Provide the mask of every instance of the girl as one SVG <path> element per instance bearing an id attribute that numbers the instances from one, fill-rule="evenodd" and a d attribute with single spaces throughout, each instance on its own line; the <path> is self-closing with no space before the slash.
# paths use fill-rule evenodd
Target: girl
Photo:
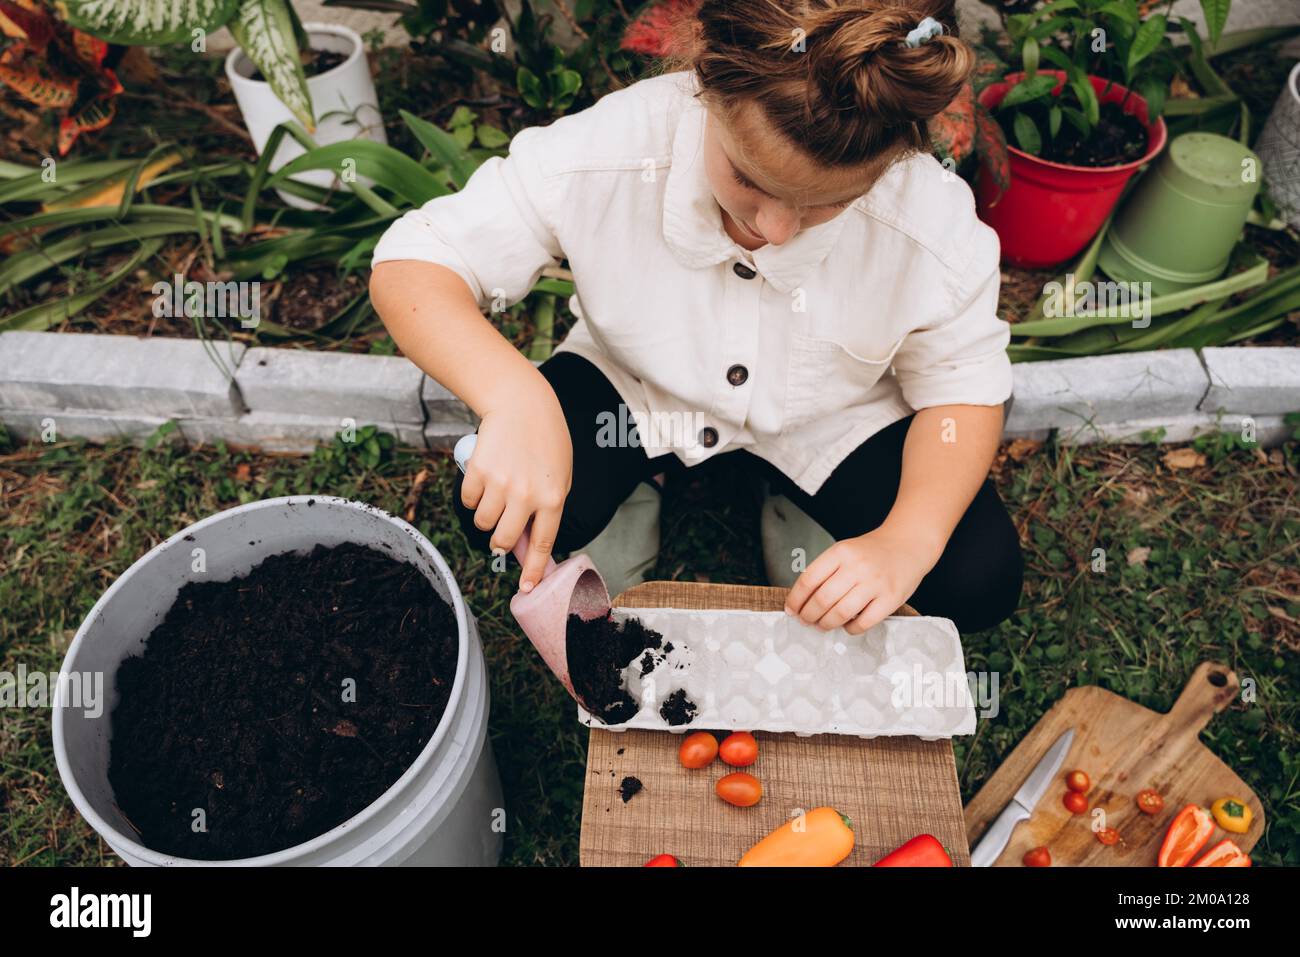
<path id="1" fill-rule="evenodd" d="M 836 539 L 796 580 L 785 609 L 810 624 L 862 633 L 908 601 L 922 613 L 951 617 L 963 631 L 990 627 L 1015 610 L 1022 580 L 1018 535 L 987 476 L 1001 433 L 1002 405 L 1010 394 L 1009 327 L 997 317 L 999 247 L 994 233 L 976 218 L 970 189 L 927 154 L 926 122 L 953 100 L 974 64 L 973 51 L 954 36 L 952 0 L 707 0 L 683 24 L 676 69 L 606 96 L 589 109 L 516 134 L 507 157 L 485 161 L 459 194 L 435 199 L 394 223 L 376 248 L 371 290 L 376 307 L 402 351 L 481 416 L 477 449 L 457 493 L 457 508 L 471 541 L 511 549 L 531 519 L 531 544 L 519 587 L 531 590 L 552 550 L 579 550 L 600 532 L 638 484 L 673 464 L 679 469 L 725 453 L 746 457 Z M 554 356 L 537 370 L 482 316 L 524 298 L 543 269 L 564 259 L 574 274 L 576 324 Z"/>

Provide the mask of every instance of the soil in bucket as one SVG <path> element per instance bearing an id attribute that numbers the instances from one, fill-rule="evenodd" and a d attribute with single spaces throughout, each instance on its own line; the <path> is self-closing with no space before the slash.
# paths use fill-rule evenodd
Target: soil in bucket
<path id="1" fill-rule="evenodd" d="M 459 635 L 453 610 L 418 568 L 364 545 L 346 544 L 269 557 L 240 579 L 185 584 L 168 613 L 150 635 L 142 655 L 122 662 L 116 681 L 121 700 L 113 712 L 109 777 L 119 807 L 150 849 L 189 858 L 218 860 L 258 856 L 303 843 L 337 826 L 372 803 L 408 769 L 433 734 L 448 703 L 456 671 Z"/>
<path id="2" fill-rule="evenodd" d="M 306 77 L 311 77 L 325 73 L 344 63 L 348 58 L 347 54 L 329 50 L 309 49 L 301 50 L 300 57 Z M 264 83 L 265 79 L 260 70 L 255 68 L 250 79 Z"/>
<path id="3" fill-rule="evenodd" d="M 1102 167 L 1120 165 L 1139 160 L 1145 155 L 1148 145 L 1147 129 L 1136 116 L 1124 113 L 1118 102 L 1101 104 L 1098 122 L 1087 139 L 1069 122 L 1064 122 L 1053 139 L 1044 139 L 1041 151 L 1036 155 L 1043 160 L 1080 167 Z M 1040 131 L 1048 130 L 1048 104 L 1036 103 L 1019 109 L 1028 111 Z M 998 111 L 997 115 L 1008 142 L 1014 145 L 1018 142 L 1012 127 L 1015 111 Z"/>
<path id="4" fill-rule="evenodd" d="M 664 646 L 660 633 L 647 628 L 635 617 L 618 622 L 608 615 L 585 621 L 577 615 L 570 614 L 567 621 L 566 636 L 566 654 L 573 688 L 589 712 L 606 724 L 620 724 L 634 717 L 640 706 L 624 686 L 623 671 L 636 659 L 641 658 L 640 673 L 644 677 L 660 658 L 649 653 Z"/>

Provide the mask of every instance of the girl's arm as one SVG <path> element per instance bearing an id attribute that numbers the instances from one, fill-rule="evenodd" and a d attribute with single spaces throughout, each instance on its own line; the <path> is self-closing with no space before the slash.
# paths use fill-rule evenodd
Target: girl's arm
<path id="1" fill-rule="evenodd" d="M 496 529 L 490 541 L 494 549 L 511 550 L 531 517 L 530 550 L 519 583 L 526 593 L 540 580 L 558 532 L 562 508 L 571 483 L 572 449 L 567 424 L 553 389 L 531 363 L 482 315 L 468 285 L 453 269 L 412 259 L 377 263 L 370 281 L 371 300 L 395 342 L 416 365 L 464 401 L 481 418 L 478 443 L 462 484 L 462 501 L 475 511 L 475 525 L 482 530 Z"/>
<path id="2" fill-rule="evenodd" d="M 901 607 L 940 558 L 951 535 L 988 473 L 1002 433 L 1003 413 L 1002 406 L 945 405 L 923 409 L 916 414 L 905 438 L 900 486 L 894 505 L 882 526 L 859 537 L 838 542 L 811 563 L 796 582 L 787 599 L 787 611 L 826 630 L 843 626 L 851 634 L 861 634 Z"/>

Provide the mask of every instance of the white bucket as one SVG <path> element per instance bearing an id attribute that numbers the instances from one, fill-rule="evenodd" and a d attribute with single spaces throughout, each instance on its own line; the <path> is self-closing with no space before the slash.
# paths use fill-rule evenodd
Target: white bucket
<path id="1" fill-rule="evenodd" d="M 61 778 L 77 809 L 115 852 L 132 865 L 183 866 L 266 865 L 496 865 L 501 851 L 501 788 L 487 732 L 489 700 L 486 671 L 475 620 L 468 612 L 448 566 L 431 543 L 407 523 L 369 505 L 337 498 L 293 496 L 255 502 L 224 511 L 189 526 L 152 549 L 119 577 L 94 606 L 73 639 L 60 675 L 101 672 L 106 699 L 98 716 L 89 718 L 70 696 L 71 683 L 60 678 L 53 716 L 54 749 Z M 410 768 L 379 798 L 349 820 L 307 842 L 266 855 L 230 861 L 201 861 L 171 856 L 144 847 L 116 804 L 108 778 L 111 714 L 117 703 L 116 672 L 123 659 L 140 654 L 150 633 L 170 609 L 181 587 L 192 580 L 220 581 L 244 575 L 269 556 L 350 542 L 374 547 L 419 567 L 454 611 L 459 635 L 457 670 L 447 707 L 434 733 Z M 200 576 L 192 571 L 195 549 L 203 549 L 207 572 Z"/>
<path id="2" fill-rule="evenodd" d="M 339 25 L 304 23 L 310 49 L 336 52 L 348 56 L 345 61 L 329 71 L 306 78 L 317 126 L 312 139 L 321 146 L 358 139 L 368 139 L 384 144 L 388 142 L 361 37 L 352 29 Z M 272 131 L 280 124 L 294 119 L 293 115 L 274 93 L 267 82 L 251 79 L 256 68 L 240 48 L 234 47 L 225 58 L 225 72 L 257 152 L 260 156 Z M 301 144 L 286 135 L 268 167 L 273 172 L 305 152 Z M 324 188 L 346 189 L 331 170 L 314 170 L 297 175 L 292 179 Z M 305 209 L 322 208 L 310 201 L 280 190 L 281 198 L 291 205 Z M 371 184 L 367 178 L 357 177 L 364 185 Z"/>

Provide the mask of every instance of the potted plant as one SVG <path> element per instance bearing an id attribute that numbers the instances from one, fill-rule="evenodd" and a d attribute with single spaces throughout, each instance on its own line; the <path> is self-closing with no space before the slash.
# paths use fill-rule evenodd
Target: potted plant
<path id="1" fill-rule="evenodd" d="M 337 25 L 301 24 L 288 0 L 61 0 L 60 10 L 71 25 L 110 43 L 155 46 L 183 41 L 199 52 L 206 48 L 206 34 L 227 25 L 239 45 L 226 59 L 226 73 L 259 155 L 274 128 L 289 119 L 299 122 L 321 146 L 361 138 L 387 142 L 361 38 L 351 29 Z M 273 157 L 271 169 L 278 169 L 304 151 L 299 143 L 285 139 Z M 335 172 L 317 171 L 301 180 L 325 189 L 335 185 Z M 305 206 L 314 205 L 282 192 L 286 201 Z"/>
<path id="2" fill-rule="evenodd" d="M 1132 176 L 1163 149 L 1168 135 L 1160 116 L 1170 81 L 1179 68 L 1179 56 L 1169 37 L 1169 20 L 1160 12 L 1142 18 L 1136 0 L 1056 0 L 1031 11 L 1005 16 L 1010 60 L 1023 69 L 983 88 L 978 101 L 997 121 L 1008 141 L 1009 187 L 1003 192 L 987 164 L 978 177 L 976 190 L 982 217 L 999 232 L 1006 261 L 1031 268 L 1055 265 L 1079 253 L 1105 221 Z M 1216 38 L 1228 4 L 1206 2 L 1219 16 L 1208 16 Z"/>

